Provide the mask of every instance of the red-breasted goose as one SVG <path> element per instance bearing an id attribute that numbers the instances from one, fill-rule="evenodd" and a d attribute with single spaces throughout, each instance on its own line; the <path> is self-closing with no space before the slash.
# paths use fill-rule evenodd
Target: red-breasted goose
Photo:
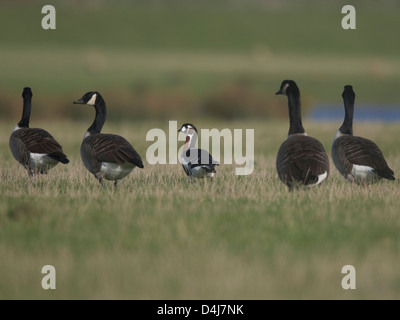
<path id="1" fill-rule="evenodd" d="M 292 79 L 283 81 L 279 90 L 276 94 L 282 94 L 288 96 L 288 102 L 290 123 L 290 127 L 288 137 L 282 144 L 277 154 L 276 164 L 278 175 L 281 181 L 288 186 L 291 192 L 294 188 L 305 187 L 310 187 L 320 185 L 329 175 L 330 168 L 328 155 L 323 146 L 318 140 L 307 135 L 302 125 L 301 110 L 300 91 L 296 83 Z"/>
<path id="2" fill-rule="evenodd" d="M 184 123 L 178 131 L 186 134 L 186 140 L 181 157 L 181 162 L 184 170 L 190 181 L 193 177 L 198 178 L 202 178 L 206 177 L 213 178 L 216 172 L 215 167 L 219 165 L 206 150 L 194 148 L 198 137 L 198 132 L 195 126 L 189 123 Z"/>
<path id="3" fill-rule="evenodd" d="M 135 167 L 144 168 L 141 157 L 127 140 L 119 135 L 109 134 L 104 134 L 100 133 L 105 122 L 106 118 L 106 105 L 104 100 L 98 92 L 88 92 L 80 99 L 73 103 L 93 106 L 96 112 L 94 122 L 85 133 L 81 146 L 81 157 L 85 166 L 99 181 L 103 186 L 103 179 L 114 181 L 115 188 L 119 181 L 130 173 Z"/>
<path id="4" fill-rule="evenodd" d="M 54 139 L 52 135 L 43 129 L 35 128 L 29 128 L 30 117 L 32 104 L 32 92 L 30 87 L 25 87 L 22 94 L 23 100 L 23 109 L 22 118 L 11 134 L 9 141 L 11 151 L 14 157 L 20 164 L 24 166 L 30 176 L 37 174 L 47 174 L 49 169 L 55 166 L 60 162 L 64 164 L 70 163 L 67 157 L 64 153 L 60 144 Z"/>
<path id="5" fill-rule="evenodd" d="M 379 147 L 373 141 L 357 136 L 353 136 L 353 121 L 355 94 L 351 85 L 345 85 L 342 97 L 344 102 L 345 112 L 344 122 L 337 132 L 334 138 L 331 151 L 333 163 L 339 172 L 347 179 L 358 184 L 366 184 L 373 183 L 381 179 L 395 180 L 394 173 L 389 167 Z"/>

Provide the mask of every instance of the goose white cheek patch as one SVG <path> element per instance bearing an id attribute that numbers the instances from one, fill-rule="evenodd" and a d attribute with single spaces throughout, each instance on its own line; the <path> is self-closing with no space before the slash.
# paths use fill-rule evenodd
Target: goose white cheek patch
<path id="1" fill-rule="evenodd" d="M 287 88 L 289 87 L 289 83 L 286 83 L 282 90 L 282 93 L 285 94 L 286 94 Z"/>
<path id="2" fill-rule="evenodd" d="M 87 105 L 91 105 L 94 106 L 96 101 L 97 95 L 98 94 L 94 94 L 91 99 L 87 102 Z"/>

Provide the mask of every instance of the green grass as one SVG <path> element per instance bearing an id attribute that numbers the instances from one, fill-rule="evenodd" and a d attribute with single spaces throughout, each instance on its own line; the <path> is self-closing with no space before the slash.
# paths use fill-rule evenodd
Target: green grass
<path id="1" fill-rule="evenodd" d="M 234 165 L 220 165 L 214 185 L 202 180 L 189 185 L 180 165 L 146 165 L 144 170 L 137 169 L 114 191 L 110 183 L 103 190 L 83 167 L 79 155 L 80 139 L 88 124 L 65 122 L 54 123 L 40 122 L 34 124 L 49 129 L 62 144 L 71 161 L 67 166 L 57 166 L 46 176 L 29 179 L 23 169 L 11 156 L 7 143 L 11 125 L 1 122 L 0 159 L 2 165 L 0 171 L 0 254 L 1 258 L 0 299 L 55 299 L 259 299 L 291 298 L 332 299 L 398 299 L 400 295 L 400 277 L 398 272 L 400 219 L 398 213 L 399 182 L 383 181 L 365 188 L 351 185 L 340 176 L 334 167 L 328 180 L 319 189 L 290 193 L 278 179 L 275 170 L 276 151 L 287 134 L 287 123 L 254 121 L 232 122 L 201 122 L 195 124 L 200 128 L 255 128 L 255 171 L 251 176 L 234 176 Z M 381 148 L 393 170 L 400 171 L 399 130 L 397 125 L 356 124 L 354 132 L 374 140 Z M 167 122 L 117 123 L 109 122 L 103 131 L 118 133 L 128 138 L 144 158 L 150 142 L 145 141 L 147 130 L 157 127 L 167 129 Z M 328 123 L 318 124 L 306 122 L 305 126 L 309 134 L 319 138 L 329 152 L 331 140 L 339 124 Z M 41 267 L 48 264 L 55 265 L 57 272 L 57 290 L 49 292 L 41 289 Z M 341 268 L 346 264 L 355 265 L 357 273 L 357 290 L 347 292 L 341 288 Z"/>

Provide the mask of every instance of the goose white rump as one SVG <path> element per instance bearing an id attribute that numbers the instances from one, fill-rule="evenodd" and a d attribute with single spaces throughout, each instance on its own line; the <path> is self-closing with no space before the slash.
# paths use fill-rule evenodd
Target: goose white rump
<path id="1" fill-rule="evenodd" d="M 315 186 L 318 185 L 324 181 L 328 176 L 328 172 L 326 170 L 323 174 L 319 175 L 318 176 L 318 181 L 313 185 L 311 186 Z"/>
<path id="2" fill-rule="evenodd" d="M 291 181 L 290 184 L 292 187 L 299 188 L 309 188 L 317 186 L 323 182 L 328 176 L 328 172 L 326 171 L 322 174 L 318 175 L 318 181 L 313 184 L 304 185 L 302 181 Z"/>
<path id="3" fill-rule="evenodd" d="M 116 163 L 104 162 L 103 161 L 101 167 L 100 171 L 103 175 L 105 179 L 110 180 L 119 180 L 123 178 L 132 172 L 132 170 L 136 167 L 134 164 L 130 163 L 125 163 L 121 165 Z"/>
<path id="4" fill-rule="evenodd" d="M 380 179 L 373 168 L 368 166 L 358 165 L 353 165 L 351 173 L 347 178 L 348 179 L 355 182 L 360 183 L 366 183 L 373 182 Z"/>
<path id="5" fill-rule="evenodd" d="M 34 153 L 30 153 L 30 167 L 33 168 L 38 171 L 45 171 L 57 165 L 58 161 L 50 157 L 46 154 Z"/>

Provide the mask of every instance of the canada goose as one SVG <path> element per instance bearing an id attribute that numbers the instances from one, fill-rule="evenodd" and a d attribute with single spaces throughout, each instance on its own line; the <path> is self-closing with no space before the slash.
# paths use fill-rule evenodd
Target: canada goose
<path id="1" fill-rule="evenodd" d="M 206 150 L 194 148 L 198 137 L 198 132 L 195 126 L 189 123 L 184 123 L 178 131 L 186 134 L 186 140 L 181 157 L 181 161 L 183 168 L 189 179 L 191 181 L 192 177 L 198 178 L 202 178 L 206 177 L 213 178 L 216 172 L 215 167 L 219 165 Z"/>
<path id="2" fill-rule="evenodd" d="M 294 188 L 298 188 L 304 186 L 311 187 L 321 184 L 329 175 L 329 160 L 328 155 L 323 146 L 318 140 L 307 135 L 302 125 L 300 93 L 298 86 L 292 79 L 283 81 L 279 90 L 276 94 L 282 94 L 288 96 L 288 102 L 290 123 L 290 127 L 288 137 L 281 145 L 277 155 L 276 164 L 278 175 L 281 181 L 287 185 L 291 192 Z"/>
<path id="3" fill-rule="evenodd" d="M 85 133 L 81 147 L 81 157 L 85 166 L 99 181 L 103 186 L 103 179 L 114 181 L 115 188 L 119 181 L 130 173 L 136 166 L 140 168 L 144 167 L 141 157 L 127 140 L 120 136 L 112 134 L 104 134 L 100 133 L 105 122 L 106 118 L 106 104 L 99 92 L 88 92 L 80 99 L 73 104 L 80 104 L 94 106 L 96 112 L 94 122 Z"/>
<path id="4" fill-rule="evenodd" d="M 70 163 L 67 157 L 63 152 L 62 148 L 58 142 L 45 130 L 36 128 L 29 128 L 30 117 L 32 104 L 32 92 L 30 87 L 25 87 L 22 94 L 23 100 L 23 111 L 21 120 L 14 129 L 10 137 L 9 143 L 11 151 L 14 157 L 20 164 L 24 166 L 27 171 L 29 176 L 33 176 L 35 174 L 47 174 L 49 169 L 55 166 L 60 162 L 64 164 Z"/>
<path id="5" fill-rule="evenodd" d="M 331 151 L 333 163 L 339 172 L 347 179 L 358 184 L 363 184 L 374 183 L 382 178 L 390 180 L 395 180 L 394 173 L 389 167 L 381 151 L 375 143 L 370 140 L 357 136 L 353 136 L 353 121 L 355 94 L 351 85 L 345 85 L 342 97 L 344 102 L 345 112 L 344 122 L 337 132 L 334 138 Z"/>

